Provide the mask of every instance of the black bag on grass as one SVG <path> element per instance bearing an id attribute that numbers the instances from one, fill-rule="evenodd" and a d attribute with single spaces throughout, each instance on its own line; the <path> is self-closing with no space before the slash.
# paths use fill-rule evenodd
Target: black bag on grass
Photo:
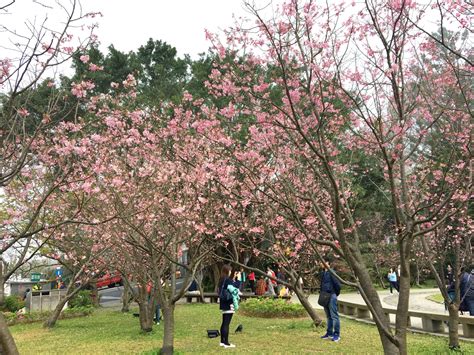
<path id="1" fill-rule="evenodd" d="M 207 334 L 208 338 L 215 338 L 219 336 L 220 336 L 220 334 L 219 330 L 207 330 Z"/>

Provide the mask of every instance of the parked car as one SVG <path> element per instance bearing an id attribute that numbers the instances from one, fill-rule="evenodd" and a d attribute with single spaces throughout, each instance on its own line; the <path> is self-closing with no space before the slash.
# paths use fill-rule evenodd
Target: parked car
<path id="1" fill-rule="evenodd" d="M 96 286 L 97 288 L 108 287 L 110 288 L 115 286 L 119 286 L 123 285 L 123 283 L 122 278 L 120 274 L 116 272 L 117 273 L 107 273 L 105 274 L 97 280 Z"/>

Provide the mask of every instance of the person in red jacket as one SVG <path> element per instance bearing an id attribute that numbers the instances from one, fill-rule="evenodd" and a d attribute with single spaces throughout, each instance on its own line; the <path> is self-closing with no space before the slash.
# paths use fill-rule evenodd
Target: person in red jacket
<path id="1" fill-rule="evenodd" d="M 255 274 L 252 270 L 248 275 L 248 279 L 250 287 L 253 293 L 257 292 L 256 291 L 255 286 Z"/>

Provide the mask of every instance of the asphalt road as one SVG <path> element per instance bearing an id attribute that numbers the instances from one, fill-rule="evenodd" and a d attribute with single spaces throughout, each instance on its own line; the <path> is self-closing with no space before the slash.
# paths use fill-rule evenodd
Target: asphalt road
<path id="1" fill-rule="evenodd" d="M 116 306 L 121 304 L 121 298 L 123 291 L 123 286 L 118 286 L 120 287 L 106 288 L 100 289 L 99 292 L 100 305 L 103 307 L 111 307 Z"/>
<path id="2" fill-rule="evenodd" d="M 107 288 L 103 288 L 99 290 L 100 305 L 104 307 L 112 307 L 117 306 L 121 304 L 121 299 L 124 287 L 120 285 L 119 287 Z M 177 286 L 177 290 L 181 289 L 183 283 L 183 279 L 177 279 L 176 286 Z"/>

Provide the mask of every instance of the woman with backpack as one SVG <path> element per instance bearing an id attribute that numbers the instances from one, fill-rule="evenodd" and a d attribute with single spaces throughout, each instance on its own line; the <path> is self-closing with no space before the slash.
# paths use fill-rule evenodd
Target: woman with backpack
<path id="1" fill-rule="evenodd" d="M 218 293 L 219 297 L 220 309 L 222 313 L 222 322 L 220 330 L 221 335 L 221 339 L 220 346 L 223 346 L 225 348 L 233 348 L 236 346 L 230 343 L 228 339 L 229 333 L 229 328 L 233 315 L 235 311 L 233 300 L 233 296 L 228 289 L 229 286 L 233 286 L 233 282 L 231 278 L 231 269 L 232 269 L 230 265 L 224 265 L 221 270 L 221 277 L 218 286 Z"/>

